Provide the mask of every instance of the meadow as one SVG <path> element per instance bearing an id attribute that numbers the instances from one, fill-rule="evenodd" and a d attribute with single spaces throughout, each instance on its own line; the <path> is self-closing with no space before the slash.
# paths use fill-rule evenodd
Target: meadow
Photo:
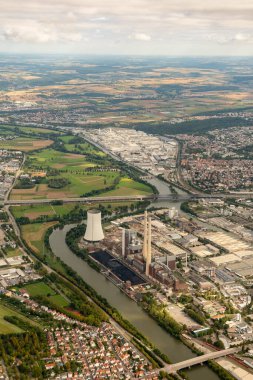
<path id="1" fill-rule="evenodd" d="M 21 137 L 17 137 L 16 139 L 10 140 L 0 141 L 0 149 L 16 150 L 26 152 L 42 149 L 47 147 L 49 146 L 54 142 L 51 140 L 44 140 L 29 138 Z"/>
<path id="2" fill-rule="evenodd" d="M 104 152 L 98 149 L 87 142 L 79 138 L 72 135 L 66 135 L 68 136 L 63 136 L 58 139 L 64 143 L 64 149 L 65 149 L 69 152 L 77 152 L 81 154 L 92 155 L 99 157 L 101 157 L 106 158 L 107 156 Z M 105 165 L 105 160 L 104 163 Z"/>
<path id="3" fill-rule="evenodd" d="M 27 244 L 30 248 L 32 250 L 36 253 L 41 255 L 42 256 L 45 250 L 44 243 L 44 237 L 47 230 L 49 228 L 56 224 L 56 222 L 50 222 L 46 223 L 42 223 L 30 224 L 21 226 L 21 233 L 23 238 L 26 242 Z"/>
<path id="4" fill-rule="evenodd" d="M 26 317 L 21 313 L 11 308 L 6 305 L 1 301 L 0 302 L 0 334 L 7 334 L 22 333 L 23 331 L 22 329 L 15 325 L 9 322 L 4 319 L 5 316 L 13 316 L 17 317 L 25 322 L 30 325 L 32 324 L 33 325 L 38 327 L 39 325 Z"/>
<path id="5" fill-rule="evenodd" d="M 53 268 L 58 271 L 58 269 L 61 273 L 66 274 L 65 268 L 62 265 L 57 259 L 56 257 L 52 255 L 50 251 L 47 248 L 44 243 L 44 238 L 47 230 L 57 224 L 57 222 L 48 222 L 31 224 L 23 225 L 21 227 L 21 234 L 22 238 L 26 244 L 34 253 L 39 259 L 45 259 L 49 266 Z"/>
<path id="6" fill-rule="evenodd" d="M 30 220 L 34 220 L 41 216 L 45 216 L 52 217 L 54 216 L 59 217 L 63 217 L 68 214 L 76 208 L 84 210 L 88 210 L 89 209 L 98 206 L 94 203 L 83 204 L 79 203 L 70 203 L 68 204 L 56 205 L 48 204 L 28 205 L 12 206 L 11 211 L 15 218 L 28 217 Z M 112 211 L 117 208 L 126 206 L 129 207 L 136 204 L 136 202 L 115 202 L 111 203 L 103 202 L 103 206 L 107 208 L 109 206 Z"/>
<path id="7" fill-rule="evenodd" d="M 35 283 L 24 286 L 23 289 L 25 289 L 31 297 L 41 296 L 45 296 L 51 303 L 57 306 L 65 307 L 69 306 L 69 303 L 66 298 L 61 295 L 56 293 L 51 287 L 44 282 L 40 281 Z"/>
<path id="8" fill-rule="evenodd" d="M 96 170 L 96 164 L 89 161 L 84 155 L 73 153 L 65 153 L 52 149 L 45 149 L 41 151 L 30 155 L 26 162 L 24 172 L 31 174 L 41 171 L 46 173 L 46 178 L 32 188 L 26 189 L 13 189 L 9 198 L 14 200 L 37 199 L 58 199 L 76 197 L 80 197 L 95 191 L 99 191 L 99 195 L 128 195 L 144 195 L 149 194 L 153 191 L 149 187 L 123 176 L 121 172 L 115 171 L 110 168 L 105 166 L 102 172 L 100 169 Z M 66 180 L 67 184 L 61 188 L 53 188 L 48 185 L 47 180 L 61 178 Z M 115 189 L 108 193 L 108 189 L 109 188 L 115 186 Z M 89 168 L 93 170 L 86 171 Z"/>

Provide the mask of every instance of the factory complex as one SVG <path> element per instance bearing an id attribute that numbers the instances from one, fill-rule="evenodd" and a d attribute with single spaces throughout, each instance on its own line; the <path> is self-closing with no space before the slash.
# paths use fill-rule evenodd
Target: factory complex
<path id="1" fill-rule="evenodd" d="M 80 134 L 92 142 L 104 148 L 115 156 L 117 156 L 122 160 L 145 171 L 146 171 L 153 175 L 171 175 L 175 172 L 178 144 L 176 140 L 170 138 L 158 137 L 143 132 L 125 128 L 103 128 L 105 129 L 79 130 L 75 132 Z"/>

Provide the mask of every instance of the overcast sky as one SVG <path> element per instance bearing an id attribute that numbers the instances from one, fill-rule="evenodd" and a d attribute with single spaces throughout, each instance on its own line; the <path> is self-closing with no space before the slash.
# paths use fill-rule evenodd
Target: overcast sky
<path id="1" fill-rule="evenodd" d="M 108 54 L 189 55 L 253 55 L 253 0 L 60 0 L 0 0 L 0 52 L 49 53 Z"/>

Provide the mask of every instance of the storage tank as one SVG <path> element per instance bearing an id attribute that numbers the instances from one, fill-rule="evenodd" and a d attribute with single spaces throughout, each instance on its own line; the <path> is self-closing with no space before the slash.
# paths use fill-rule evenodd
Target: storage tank
<path id="1" fill-rule="evenodd" d="M 87 211 L 87 225 L 85 234 L 84 239 L 90 242 L 96 242 L 100 241 L 105 238 L 104 237 L 104 233 L 102 227 L 101 216 L 101 212 L 98 210 L 94 209 Z"/>

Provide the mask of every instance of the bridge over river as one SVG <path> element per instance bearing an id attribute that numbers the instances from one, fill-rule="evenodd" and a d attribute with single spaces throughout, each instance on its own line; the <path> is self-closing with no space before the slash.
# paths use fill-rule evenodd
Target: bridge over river
<path id="1" fill-rule="evenodd" d="M 170 374 L 186 368 L 189 368 L 195 365 L 203 363 L 206 361 L 210 360 L 215 359 L 233 354 L 237 352 L 242 348 L 238 347 L 234 347 L 236 348 L 231 348 L 223 350 L 213 352 L 199 356 L 186 360 L 173 364 L 167 365 L 162 369 L 166 371 L 166 372 Z"/>
<path id="2" fill-rule="evenodd" d="M 210 195 L 206 194 L 191 194 L 185 193 L 183 194 L 171 194 L 163 195 L 159 194 L 145 195 L 114 196 L 94 197 L 63 198 L 51 199 L 33 199 L 13 200 L 9 199 L 4 201 L 3 204 L 7 206 L 16 205 L 23 205 L 44 204 L 48 204 L 60 201 L 64 203 L 99 203 L 108 202 L 141 201 L 147 200 L 152 201 L 182 202 L 190 200 L 201 199 L 215 199 L 236 198 L 247 198 L 250 196 L 247 194 L 235 194 L 219 193 Z"/>

